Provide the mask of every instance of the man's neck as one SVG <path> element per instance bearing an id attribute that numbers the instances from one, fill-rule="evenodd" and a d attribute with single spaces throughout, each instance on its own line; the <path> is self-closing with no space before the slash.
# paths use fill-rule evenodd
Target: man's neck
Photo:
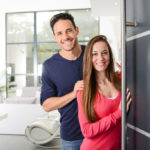
<path id="1" fill-rule="evenodd" d="M 74 47 L 75 48 L 69 51 L 63 50 L 62 50 L 58 53 L 63 57 L 68 60 L 76 60 L 81 54 L 82 50 L 80 45 L 78 44 Z"/>

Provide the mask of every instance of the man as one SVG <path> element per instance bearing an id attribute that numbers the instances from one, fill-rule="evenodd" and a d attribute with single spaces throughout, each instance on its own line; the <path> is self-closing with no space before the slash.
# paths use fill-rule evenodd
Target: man
<path id="1" fill-rule="evenodd" d="M 48 112 L 52 110 L 58 109 L 61 116 L 60 120 L 61 126 L 60 130 L 62 143 L 62 150 L 79 150 L 83 139 L 83 136 L 81 132 L 78 120 L 78 113 L 76 97 L 76 91 L 83 88 L 83 82 L 78 80 L 82 80 L 82 64 L 83 58 L 84 46 L 80 46 L 77 38 L 79 31 L 78 27 L 76 26 L 73 18 L 70 14 L 66 13 L 61 13 L 53 16 L 49 23 L 51 27 L 53 32 L 53 36 L 54 40 L 58 43 L 61 48 L 61 51 L 53 56 L 49 59 L 44 62 L 43 67 L 42 79 L 41 98 L 41 103 L 44 110 Z"/>

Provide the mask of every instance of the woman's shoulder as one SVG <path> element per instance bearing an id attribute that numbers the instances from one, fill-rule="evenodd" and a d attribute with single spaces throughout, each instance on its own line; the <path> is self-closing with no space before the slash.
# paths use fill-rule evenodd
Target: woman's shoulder
<path id="1" fill-rule="evenodd" d="M 77 100 L 78 102 L 81 101 L 82 98 L 83 90 L 78 90 L 77 93 Z"/>
<path id="2" fill-rule="evenodd" d="M 80 96 L 82 96 L 83 92 L 83 90 L 78 90 L 77 93 L 77 97 Z"/>

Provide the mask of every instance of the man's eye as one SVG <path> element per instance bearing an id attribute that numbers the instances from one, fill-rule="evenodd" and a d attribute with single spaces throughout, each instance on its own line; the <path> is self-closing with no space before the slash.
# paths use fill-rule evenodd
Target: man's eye
<path id="1" fill-rule="evenodd" d="M 59 33 L 58 31 L 57 35 L 61 35 L 60 31 Z"/>
<path id="2" fill-rule="evenodd" d="M 68 29 L 67 32 L 72 32 L 72 29 Z"/>

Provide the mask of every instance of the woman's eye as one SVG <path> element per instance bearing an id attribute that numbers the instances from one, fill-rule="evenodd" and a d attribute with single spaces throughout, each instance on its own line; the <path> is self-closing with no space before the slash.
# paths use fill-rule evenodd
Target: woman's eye
<path id="1" fill-rule="evenodd" d="M 94 56 L 95 56 L 98 54 L 96 53 L 91 54 Z"/>
<path id="2" fill-rule="evenodd" d="M 105 55 L 109 52 L 105 51 L 101 54 L 104 55 Z"/>

